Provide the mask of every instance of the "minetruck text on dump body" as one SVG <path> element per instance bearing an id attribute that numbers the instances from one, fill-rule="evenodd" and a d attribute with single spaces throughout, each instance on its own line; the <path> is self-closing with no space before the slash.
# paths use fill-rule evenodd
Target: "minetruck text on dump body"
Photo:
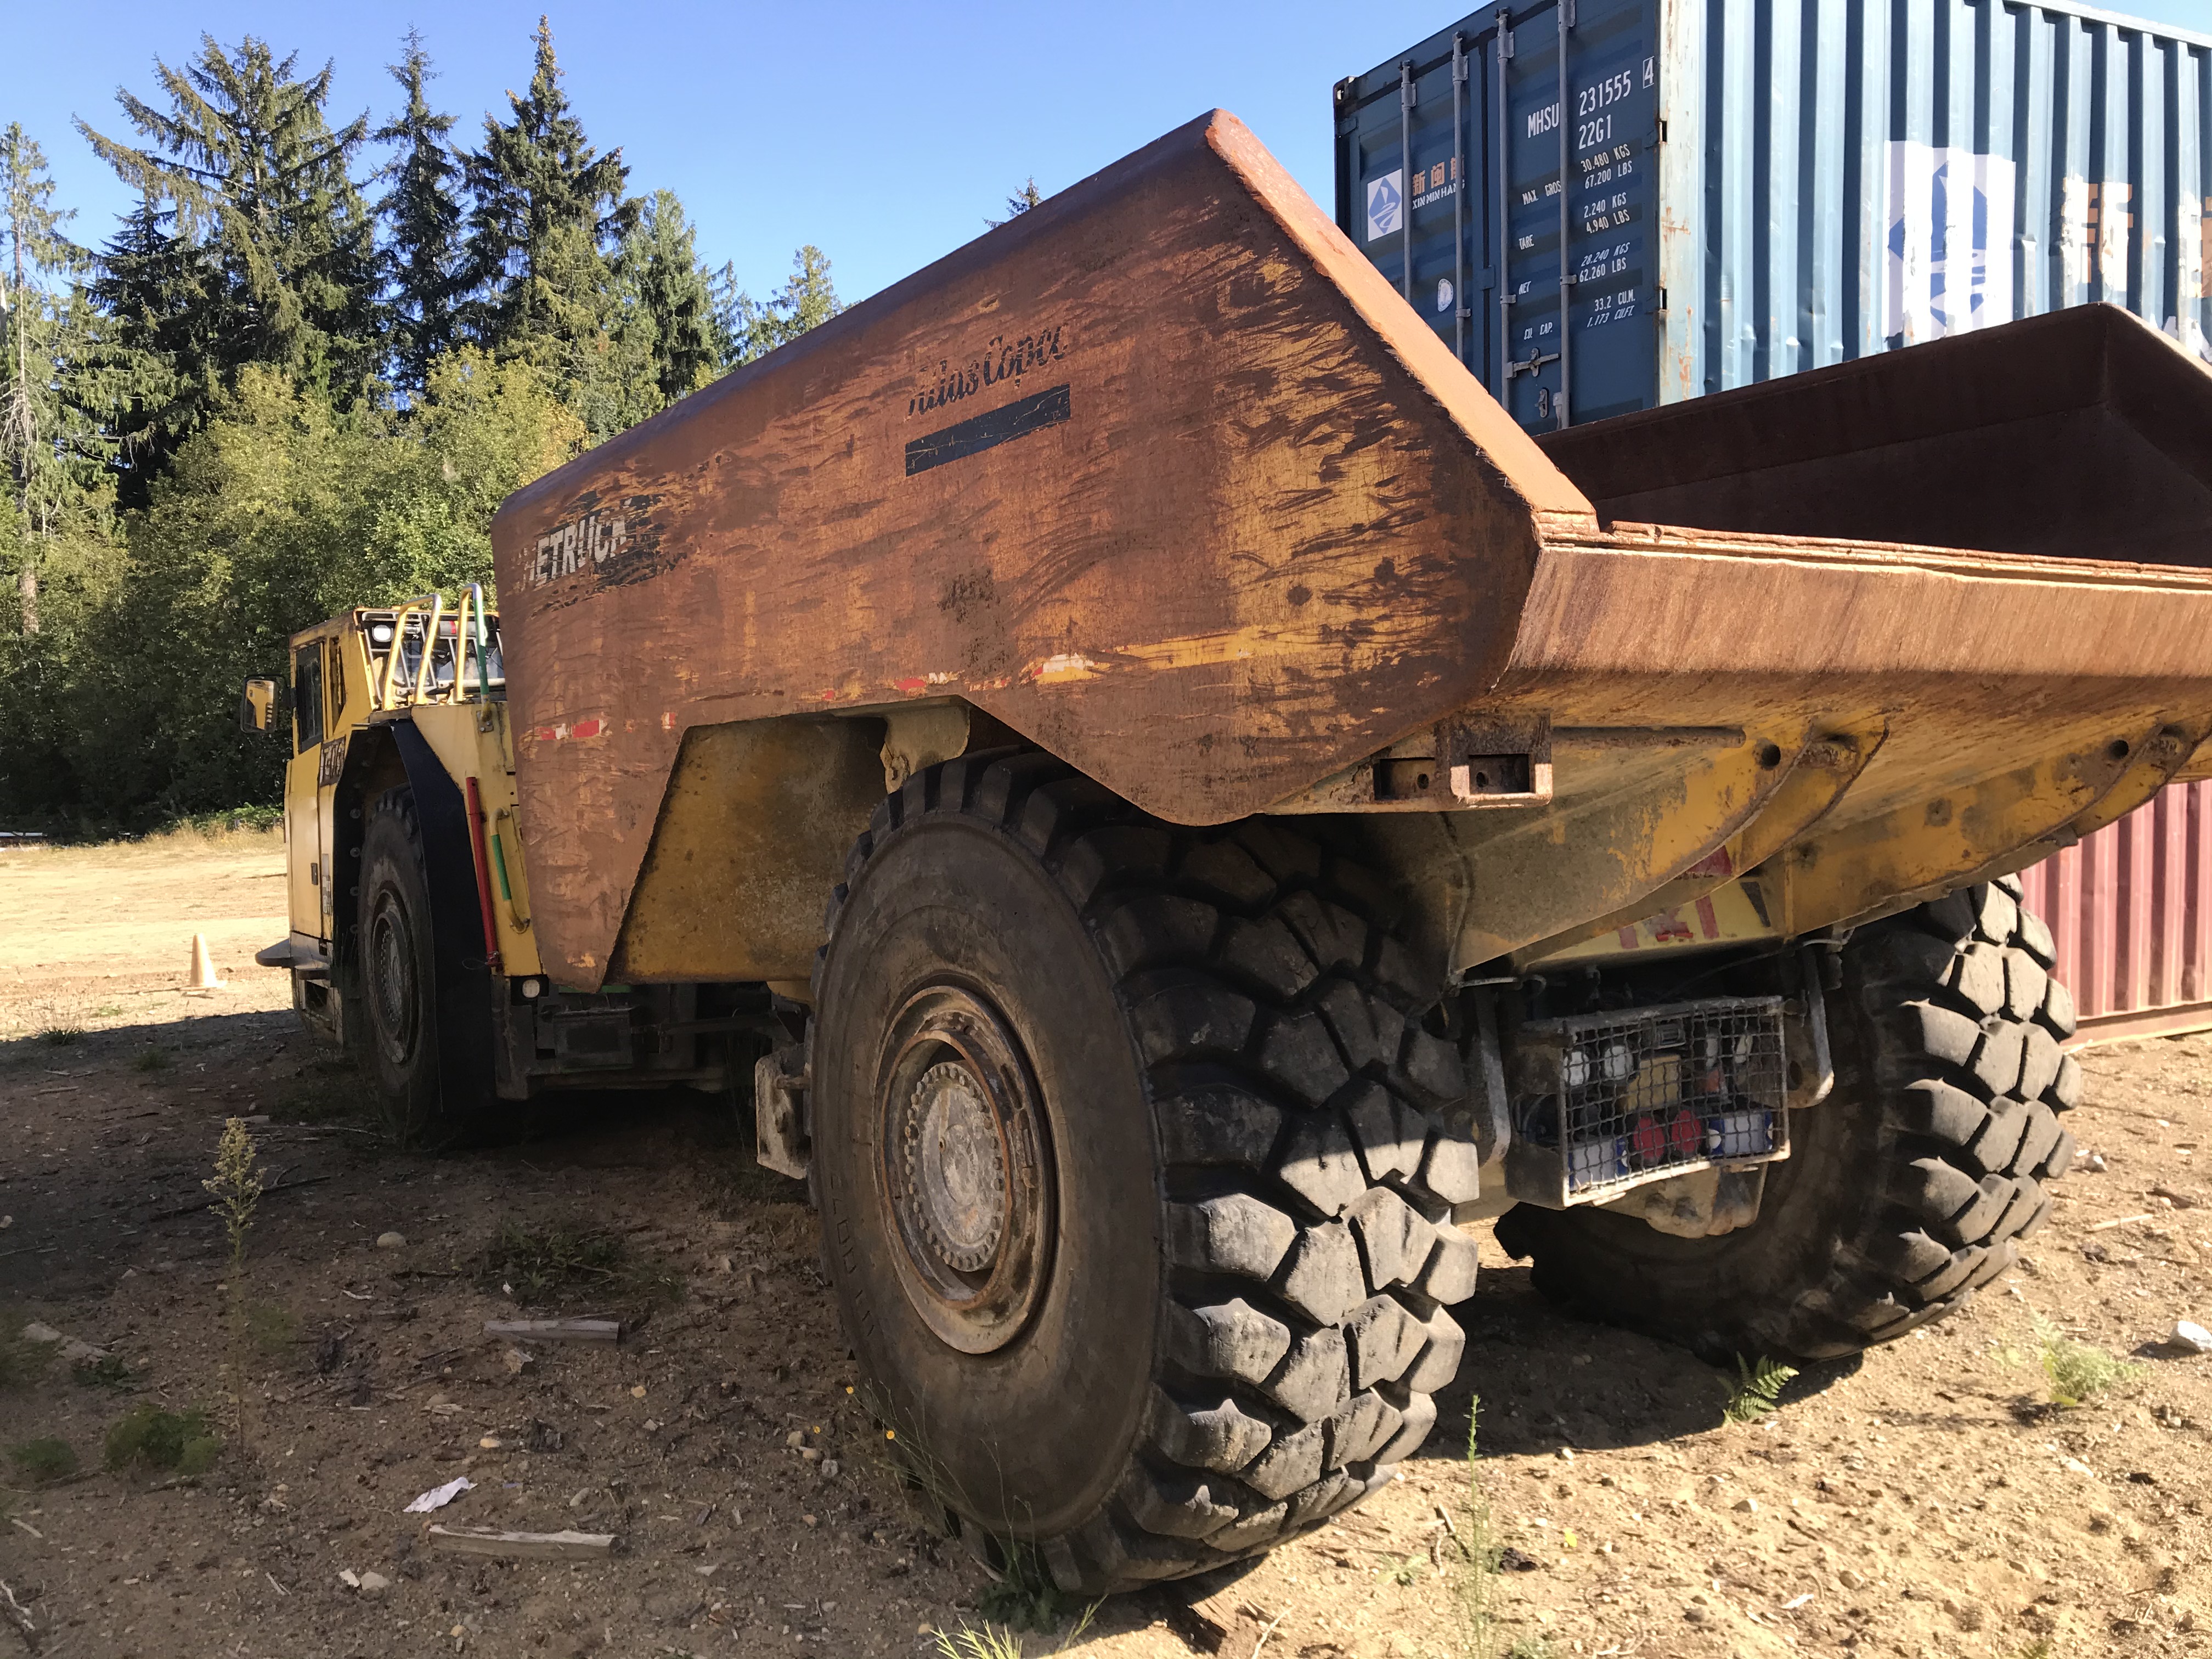
<path id="1" fill-rule="evenodd" d="M 1249 1555 L 1357 1501 L 1424 1440 L 1461 1356 L 1478 1217 L 1548 1285 L 1660 1334 L 1723 1351 L 1825 1356 L 1892 1338 L 1954 1307 L 2007 1265 L 2070 1156 L 2072 1007 L 2011 874 L 2187 775 L 2212 725 L 2212 386 L 2203 366 L 2126 314 L 2094 307 L 1534 441 L 1233 117 L 1199 119 L 517 494 L 494 525 L 501 615 L 471 594 L 344 615 L 294 641 L 290 937 L 264 957 L 290 966 L 302 1015 L 373 1066 L 397 1131 L 434 1144 L 488 1130 L 553 1090 L 695 1086 L 753 1111 L 763 1163 L 811 1183 L 836 1293 L 872 1391 L 967 1528 L 1032 1546 L 1070 1589 L 1115 1589 Z"/>

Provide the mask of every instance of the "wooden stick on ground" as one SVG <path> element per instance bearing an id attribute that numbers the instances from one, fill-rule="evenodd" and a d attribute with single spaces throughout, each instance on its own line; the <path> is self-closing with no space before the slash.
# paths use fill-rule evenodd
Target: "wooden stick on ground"
<path id="1" fill-rule="evenodd" d="M 613 1535 L 586 1534 L 568 1530 L 550 1534 L 459 1530 L 433 1523 L 427 1532 L 434 1547 L 454 1553 L 518 1559 L 598 1559 L 610 1554 Z"/>

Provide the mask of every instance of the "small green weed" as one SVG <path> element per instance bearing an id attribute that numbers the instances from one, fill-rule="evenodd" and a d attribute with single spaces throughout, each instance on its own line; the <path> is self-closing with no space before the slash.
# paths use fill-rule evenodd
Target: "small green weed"
<path id="1" fill-rule="evenodd" d="M 1723 1408 L 1723 1416 L 1730 1422 L 1744 1425 L 1754 1422 L 1775 1411 L 1780 1390 L 1798 1374 L 1796 1369 L 1762 1357 L 1754 1365 L 1739 1354 L 1736 1358 L 1738 1381 Z"/>
<path id="2" fill-rule="evenodd" d="M 1427 1559 L 1416 1552 L 1400 1558 L 1385 1557 L 1385 1564 L 1380 1571 L 1389 1582 L 1401 1587 L 1408 1587 L 1419 1582 L 1428 1565 Z"/>
<path id="3" fill-rule="evenodd" d="M 522 1304 L 549 1304 L 578 1295 L 671 1301 L 682 1297 L 684 1277 L 659 1263 L 634 1259 L 620 1237 L 599 1229 L 569 1220 L 532 1224 L 511 1219 L 503 1221 L 477 1261 L 477 1285 L 486 1291 L 507 1294 Z"/>
<path id="4" fill-rule="evenodd" d="M 82 1041 L 84 1034 L 81 1027 L 58 1027 L 41 1031 L 39 1035 L 40 1041 L 48 1045 L 58 1047 L 73 1046 Z"/>
<path id="5" fill-rule="evenodd" d="M 1012 1632 L 995 1630 L 987 1622 L 980 1632 L 963 1620 L 960 1631 L 951 1635 L 941 1630 L 934 1632 L 938 1652 L 942 1659 L 1024 1659 L 1020 1642 Z"/>
<path id="6" fill-rule="evenodd" d="M 991 1578 L 977 1601 L 984 1622 L 980 1630 L 963 1620 L 958 1632 L 934 1632 L 939 1659 L 1021 1659 L 1022 1649 L 1016 1631 L 1050 1632 L 1072 1618 L 1073 1626 L 1051 1651 L 1058 1654 L 1091 1626 L 1101 1602 L 1081 1606 L 1061 1591 L 1034 1544 L 1019 1537 L 993 1534 L 987 1547 Z M 878 1394 L 863 1387 L 854 1401 L 884 1433 L 879 1469 L 902 1487 L 933 1525 L 956 1530 L 963 1525 L 958 1480 L 927 1449 L 927 1437 Z"/>
<path id="7" fill-rule="evenodd" d="M 1471 1396 L 1465 1464 L 1466 1490 L 1458 1507 L 1458 1522 L 1453 1532 L 1462 1559 L 1453 1577 L 1453 1594 L 1466 1655 L 1471 1659 L 1490 1659 L 1495 1651 L 1495 1615 L 1491 1606 L 1502 1554 L 1493 1534 L 1491 1510 L 1480 1483 L 1478 1458 L 1480 1396 Z"/>
<path id="8" fill-rule="evenodd" d="M 934 1632 L 939 1659 L 1024 1659 L 1022 1643 L 1012 1629 L 996 1630 L 987 1621 L 980 1631 L 963 1620 L 959 1632 L 949 1634 L 942 1630 Z M 1101 1603 L 1095 1601 L 1084 1609 L 1072 1627 L 1050 1651 L 1057 1656 L 1083 1635 L 1091 1623 Z"/>
<path id="9" fill-rule="evenodd" d="M 2069 1409 L 2082 1406 L 2104 1391 L 2137 1375 L 2142 1368 L 2118 1359 L 2102 1348 L 2069 1338 L 2048 1322 L 2038 1318 L 2034 1328 L 2040 1361 L 2049 1384 L 2051 1401 L 2058 1407 Z"/>
<path id="10" fill-rule="evenodd" d="M 64 1480 L 76 1473 L 80 1464 L 76 1453 L 65 1441 L 55 1437 L 43 1437 L 10 1446 L 8 1455 L 18 1480 L 28 1486 L 38 1486 Z"/>
<path id="11" fill-rule="evenodd" d="M 223 1223 L 231 1250 L 231 1279 L 234 1284 L 243 1270 L 254 1211 L 265 1184 L 265 1171 L 255 1167 L 256 1146 L 242 1119 L 228 1118 L 217 1147 L 215 1175 L 201 1183 L 215 1201 L 213 1206 Z"/>
<path id="12" fill-rule="evenodd" d="M 167 1049 L 156 1047 L 149 1047 L 135 1056 L 131 1062 L 131 1070 L 145 1073 L 154 1073 L 167 1070 L 173 1063 L 173 1058 Z"/>
<path id="13" fill-rule="evenodd" d="M 2048 1638 L 2038 1638 L 2016 1650 L 2011 1659 L 2051 1659 L 2053 1649 Z"/>
<path id="14" fill-rule="evenodd" d="M 977 1603 L 987 1621 L 995 1620 L 1018 1630 L 1052 1631 L 1076 1610 L 1073 1603 L 1061 1592 L 1036 1550 L 1024 1542 L 1001 1540 L 998 1552 L 1001 1564 L 1000 1576 L 986 1587 Z"/>
<path id="15" fill-rule="evenodd" d="M 257 1337 L 246 1299 L 245 1267 L 255 1209 L 266 1185 L 266 1170 L 255 1164 L 257 1146 L 242 1118 L 228 1118 L 216 1150 L 214 1175 L 201 1183 L 214 1200 L 212 1207 L 223 1224 L 230 1249 L 229 1270 L 223 1285 L 230 1338 L 230 1357 L 222 1367 L 229 1384 L 234 1430 L 240 1447 L 249 1447 L 244 1349 L 250 1337 Z"/>
<path id="16" fill-rule="evenodd" d="M 1557 1659 L 1558 1650 L 1554 1643 L 1547 1637 L 1533 1635 L 1517 1638 L 1505 1651 L 1504 1659 Z"/>
<path id="17" fill-rule="evenodd" d="M 558 1222 L 532 1225 L 513 1219 L 503 1221 L 480 1259 L 478 1278 L 482 1289 L 510 1292 L 517 1301 L 526 1304 L 549 1301 L 568 1291 L 587 1287 L 610 1289 L 626 1264 L 627 1253 L 622 1241 L 612 1234 L 578 1224 Z"/>
<path id="18" fill-rule="evenodd" d="M 139 1469 L 192 1476 L 205 1473 L 213 1464 L 222 1443 L 205 1413 L 195 1407 L 176 1413 L 151 1406 L 142 1406 L 131 1412 L 110 1430 L 106 1441 L 105 1459 L 107 1468 L 119 1472 Z"/>
<path id="19" fill-rule="evenodd" d="M 125 1010 L 120 1005 L 106 1005 L 93 1010 L 94 1018 L 105 1018 L 118 1017 L 124 1013 Z"/>
<path id="20" fill-rule="evenodd" d="M 72 1368 L 72 1376 L 80 1385 L 120 1390 L 130 1387 L 131 1375 L 128 1363 L 118 1355 L 105 1354 L 95 1359 L 78 1360 Z"/>

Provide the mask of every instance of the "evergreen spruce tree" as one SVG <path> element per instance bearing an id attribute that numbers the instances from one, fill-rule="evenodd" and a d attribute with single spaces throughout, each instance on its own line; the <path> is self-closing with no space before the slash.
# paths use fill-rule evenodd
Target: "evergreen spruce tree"
<path id="1" fill-rule="evenodd" d="M 0 462 L 8 483 L 11 545 L 0 547 L 0 559 L 12 565 L 22 634 L 40 631 L 40 583 L 46 552 L 72 513 L 100 483 L 100 434 L 71 404 L 69 395 L 83 368 L 92 316 L 76 283 L 88 264 L 88 255 L 63 233 L 75 210 L 55 210 L 43 149 L 13 122 L 0 132 L 0 319 L 5 322 L 4 354 L 0 354 Z"/>
<path id="2" fill-rule="evenodd" d="M 766 301 L 757 301 L 737 287 L 733 264 L 726 264 L 714 283 L 716 331 L 726 368 L 750 362 L 840 313 L 844 308 L 830 278 L 830 262 L 819 248 L 809 243 L 794 252 L 792 276 Z"/>
<path id="3" fill-rule="evenodd" d="M 131 147 L 78 122 L 80 131 L 125 182 L 173 214 L 169 234 L 204 256 L 201 316 L 186 332 L 187 356 L 174 365 L 190 426 L 204 422 L 212 391 L 231 389 L 246 365 L 269 366 L 297 385 L 318 386 L 343 404 L 359 396 L 377 380 L 381 353 L 377 337 L 379 276 L 372 219 L 351 178 L 350 161 L 368 132 L 366 114 L 334 131 L 325 118 L 332 66 L 302 79 L 295 74 L 296 53 L 276 60 L 267 44 L 249 35 L 233 54 L 204 34 L 199 55 L 179 70 L 156 60 L 157 78 L 170 106 L 166 113 L 125 89 L 118 103 L 149 145 Z"/>
<path id="4" fill-rule="evenodd" d="M 563 345 L 558 358 L 562 393 L 595 443 L 656 414 L 666 404 L 657 380 L 658 330 L 641 287 L 648 256 L 634 229 L 607 258 L 599 261 L 596 285 L 586 296 L 596 325 Z M 580 253 L 577 266 L 587 270 Z"/>
<path id="5" fill-rule="evenodd" d="M 663 404 L 673 403 L 714 378 L 720 365 L 721 353 L 716 331 L 711 279 L 697 259 L 695 230 L 674 193 L 662 189 L 647 202 L 638 225 L 625 243 L 624 258 L 635 269 L 640 306 L 653 326 L 652 353 L 655 384 Z"/>
<path id="6" fill-rule="evenodd" d="M 985 218 L 987 228 L 995 228 L 1030 210 L 1043 201 L 1043 195 L 1032 175 L 1027 179 L 1021 191 L 1006 198 L 1006 217 L 1002 219 Z"/>
<path id="7" fill-rule="evenodd" d="M 98 321 L 75 399 L 112 442 L 119 506 L 143 509 L 150 499 L 149 489 L 180 443 L 203 423 L 221 392 L 218 357 L 211 336 L 217 308 L 211 297 L 220 281 L 212 260 L 174 229 L 175 211 L 146 193 L 96 258 L 88 295 Z"/>
<path id="8" fill-rule="evenodd" d="M 468 222 L 467 322 L 473 338 L 501 356 L 522 357 L 571 386 L 592 379 L 616 304 L 610 254 L 638 222 L 641 204 L 623 194 L 628 174 L 618 149 L 601 155 L 593 150 L 568 103 L 548 22 L 543 16 L 537 32 L 535 70 L 526 94 L 508 94 L 511 118 L 506 124 L 487 115 L 483 148 L 463 158 L 472 205 Z"/>
<path id="9" fill-rule="evenodd" d="M 404 108 L 371 136 L 374 142 L 396 146 L 397 153 L 378 176 L 390 186 L 375 210 L 385 227 L 384 255 L 392 380 L 410 395 L 421 392 L 431 363 L 453 343 L 462 256 L 462 210 L 458 191 L 462 168 L 448 138 L 456 118 L 431 110 L 425 85 L 435 75 L 418 33 L 409 31 L 401 63 L 386 67 L 405 94 Z"/>

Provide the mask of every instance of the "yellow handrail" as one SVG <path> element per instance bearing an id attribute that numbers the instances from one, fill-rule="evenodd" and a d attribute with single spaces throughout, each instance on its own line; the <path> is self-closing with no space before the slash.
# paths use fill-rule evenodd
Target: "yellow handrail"
<path id="1" fill-rule="evenodd" d="M 418 601 L 410 601 L 399 608 L 393 619 L 392 636 L 386 648 L 383 678 L 378 700 L 380 707 L 389 709 L 394 707 L 394 693 L 398 665 L 402 654 L 407 620 L 416 611 Z"/>
<path id="2" fill-rule="evenodd" d="M 456 627 L 451 685 L 440 687 L 434 681 L 434 653 L 446 613 L 442 592 L 418 597 L 398 606 L 392 618 L 390 640 L 383 648 L 380 682 L 375 673 L 374 646 L 371 646 L 373 684 L 380 708 L 392 709 L 422 702 L 466 702 L 465 669 L 468 652 L 473 645 L 479 652 L 479 677 L 485 696 L 490 695 L 488 668 L 481 658 L 489 647 L 488 612 L 478 584 L 465 588 L 452 617 Z M 402 678 L 404 653 L 411 623 L 422 621 L 422 653 L 411 681 Z"/>
<path id="3" fill-rule="evenodd" d="M 443 595 L 441 592 L 434 594 L 425 631 L 422 649 L 410 702 L 421 702 L 428 700 L 427 694 L 439 624 L 443 616 Z"/>

